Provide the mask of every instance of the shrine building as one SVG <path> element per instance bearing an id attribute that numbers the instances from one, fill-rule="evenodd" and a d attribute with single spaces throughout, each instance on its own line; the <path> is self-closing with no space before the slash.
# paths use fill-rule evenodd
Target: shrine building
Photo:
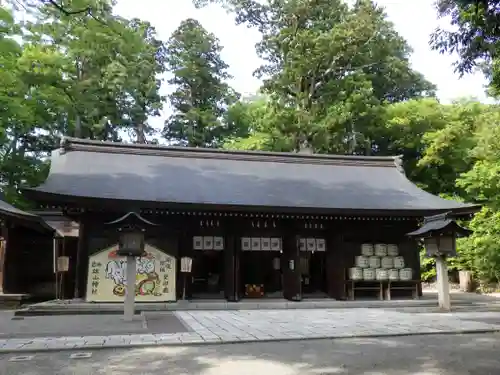
<path id="1" fill-rule="evenodd" d="M 90 302 L 122 302 L 125 292 L 124 258 L 116 256 L 118 232 L 107 224 L 131 212 L 150 223 L 145 233 L 146 255 L 138 260 L 136 291 L 138 301 L 166 302 L 179 300 L 184 294 L 189 300 L 214 298 L 235 301 L 247 298 L 282 298 L 297 301 L 307 298 L 352 299 L 369 294 L 383 300 L 386 288 L 393 288 L 390 294 L 417 297 L 421 294 L 420 277 L 419 243 L 405 235 L 416 229 L 424 216 L 447 212 L 466 217 L 478 210 L 477 206 L 440 198 L 419 188 L 406 177 L 399 157 L 342 156 L 290 153 L 235 151 L 117 143 L 65 138 L 58 149 L 53 151 L 50 172 L 45 182 L 37 187 L 23 190 L 25 196 L 46 209 L 60 210 L 71 220 L 79 224 L 78 242 L 69 260 L 69 282 L 73 293 L 66 298 L 82 298 Z M 191 273 L 184 278 L 180 271 L 181 257 L 193 258 Z"/>

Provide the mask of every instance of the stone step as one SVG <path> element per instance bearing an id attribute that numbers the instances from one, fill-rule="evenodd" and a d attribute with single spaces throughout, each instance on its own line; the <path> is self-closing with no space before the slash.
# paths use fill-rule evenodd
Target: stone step
<path id="1" fill-rule="evenodd" d="M 136 313 L 154 311 L 175 311 L 198 310 L 262 310 L 271 309 L 275 310 L 286 309 L 314 309 L 375 308 L 391 309 L 420 308 L 433 308 L 437 306 L 437 300 L 421 299 L 419 300 L 393 300 L 389 301 L 359 300 L 355 301 L 315 300 L 305 300 L 298 302 L 279 300 L 281 301 L 242 301 L 238 302 L 216 301 L 190 301 L 170 303 L 136 303 Z M 15 316 L 69 315 L 104 314 L 121 314 L 123 310 L 123 303 L 88 303 L 80 301 L 51 301 L 33 305 L 16 311 Z M 458 300 L 451 303 L 455 307 L 487 307 L 496 306 L 500 307 L 500 303 Z"/>

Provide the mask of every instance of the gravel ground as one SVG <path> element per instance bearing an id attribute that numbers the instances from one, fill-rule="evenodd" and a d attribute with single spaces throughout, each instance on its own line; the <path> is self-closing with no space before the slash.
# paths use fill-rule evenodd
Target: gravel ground
<path id="1" fill-rule="evenodd" d="M 497 375 L 500 370 L 500 335 L 494 334 L 477 335 L 398 337 L 400 338 L 326 340 L 205 346 L 201 347 L 167 347 L 121 350 L 103 350 L 90 352 L 91 357 L 82 359 L 71 359 L 72 352 L 39 353 L 24 361 L 15 361 L 14 355 L 0 355 L 0 375 L 98 375 L 102 374 L 123 375 L 256 375 L 320 375 L 346 374 L 354 375 Z"/>

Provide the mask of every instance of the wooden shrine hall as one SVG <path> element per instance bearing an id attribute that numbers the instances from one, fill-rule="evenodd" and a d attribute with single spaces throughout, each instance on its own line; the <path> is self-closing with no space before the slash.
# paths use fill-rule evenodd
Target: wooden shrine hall
<path id="1" fill-rule="evenodd" d="M 106 225 L 131 211 L 153 224 L 145 230 L 146 254 L 137 261 L 136 293 L 138 301 L 176 301 L 184 295 L 189 299 L 224 298 L 232 302 L 245 298 L 282 298 L 298 301 L 304 298 L 353 298 L 374 290 L 377 298 L 383 299 L 383 288 L 401 281 L 400 289 L 415 297 L 421 294 L 418 243 L 405 235 L 416 229 L 424 216 L 445 212 L 467 216 L 477 210 L 476 206 L 443 199 L 423 191 L 406 178 L 399 157 L 336 156 L 295 153 L 250 152 L 115 143 L 65 138 L 58 149 L 53 151 L 50 172 L 45 182 L 37 187 L 23 190 L 25 195 L 42 206 L 62 210 L 66 216 L 79 223 L 79 237 L 76 255 L 71 258 L 69 267 L 74 270 L 75 297 L 92 302 L 117 302 L 123 300 L 125 293 L 124 259 L 116 256 L 118 233 Z M 193 266 L 187 278 L 180 274 L 181 257 L 191 257 Z"/>
<path id="2" fill-rule="evenodd" d="M 1 226 L 0 249 L 0 305 L 10 307 L 17 306 L 26 301 L 37 301 L 56 298 L 57 277 L 54 268 L 54 257 L 61 254 L 56 254 L 59 248 L 65 248 L 71 251 L 71 239 L 75 239 L 79 234 L 67 231 L 69 220 L 60 213 L 30 212 L 21 210 L 6 202 L 1 195 L 0 200 L 0 222 Z M 62 287 L 62 282 L 58 285 Z"/>

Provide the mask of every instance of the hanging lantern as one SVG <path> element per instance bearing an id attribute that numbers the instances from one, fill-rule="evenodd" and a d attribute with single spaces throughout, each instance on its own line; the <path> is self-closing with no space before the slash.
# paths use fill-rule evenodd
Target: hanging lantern
<path id="1" fill-rule="evenodd" d="M 142 230 L 134 229 L 122 229 L 120 232 L 119 239 L 117 255 L 122 256 L 131 256 L 138 257 L 143 255 L 145 246 L 144 233 Z"/>

